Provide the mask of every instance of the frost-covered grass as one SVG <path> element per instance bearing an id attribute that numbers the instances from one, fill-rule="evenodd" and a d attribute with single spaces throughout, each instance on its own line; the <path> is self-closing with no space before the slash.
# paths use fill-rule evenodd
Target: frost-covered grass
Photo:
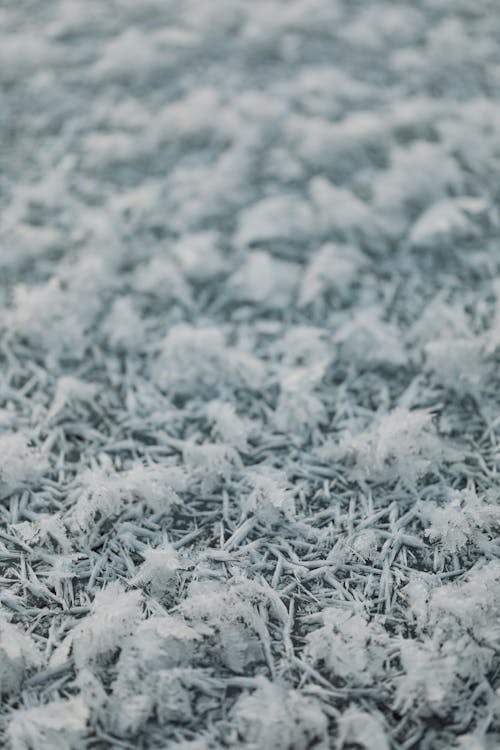
<path id="1" fill-rule="evenodd" d="M 16 750 L 217 750 L 494 750 L 500 746 L 500 285 L 499 214 L 500 124 L 498 47 L 500 8 L 493 0 L 50 0 L 5 1 L 0 10 L 0 746 Z"/>

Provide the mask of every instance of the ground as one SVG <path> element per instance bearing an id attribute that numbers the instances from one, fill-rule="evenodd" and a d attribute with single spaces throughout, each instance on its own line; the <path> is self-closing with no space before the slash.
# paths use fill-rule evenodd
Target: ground
<path id="1" fill-rule="evenodd" d="M 360 750 L 493 750 L 500 745 L 499 631 L 500 299 L 499 191 L 500 141 L 500 6 L 487 0 L 58 0 L 4 0 L 0 8 L 0 744 L 13 750 L 137 748 L 144 750 Z"/>

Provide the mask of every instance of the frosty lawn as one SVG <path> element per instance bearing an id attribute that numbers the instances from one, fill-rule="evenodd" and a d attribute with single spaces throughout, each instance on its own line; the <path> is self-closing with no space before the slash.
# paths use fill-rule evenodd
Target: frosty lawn
<path id="1" fill-rule="evenodd" d="M 16 750 L 218 750 L 494 750 L 500 746 L 500 378 L 500 231 L 498 210 L 500 162 L 500 5 L 486 0 L 105 0 L 6 0 L 0 9 L 0 746 Z"/>

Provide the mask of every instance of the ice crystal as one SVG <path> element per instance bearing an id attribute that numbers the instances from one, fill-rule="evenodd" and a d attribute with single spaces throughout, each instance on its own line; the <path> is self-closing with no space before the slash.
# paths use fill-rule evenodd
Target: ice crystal
<path id="1" fill-rule="evenodd" d="M 120 0 L 47 0 L 0 3 L 0 564 L 0 746 L 10 750 L 132 749 L 234 750 L 493 750 L 500 746 L 499 449 L 500 274 L 498 190 L 500 127 L 498 44 L 500 7 L 494 0 L 259 0 Z"/>

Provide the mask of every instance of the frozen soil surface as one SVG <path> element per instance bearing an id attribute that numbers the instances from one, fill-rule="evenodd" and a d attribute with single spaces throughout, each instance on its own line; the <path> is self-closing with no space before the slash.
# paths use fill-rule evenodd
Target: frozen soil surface
<path id="1" fill-rule="evenodd" d="M 413 750 L 493 750 L 500 746 L 500 483 L 500 251 L 499 238 L 500 98 L 500 7 L 497 0 L 379 0 L 4 0 L 0 8 L 0 693 L 0 745 L 13 750 L 127 749 L 152 750 Z"/>

